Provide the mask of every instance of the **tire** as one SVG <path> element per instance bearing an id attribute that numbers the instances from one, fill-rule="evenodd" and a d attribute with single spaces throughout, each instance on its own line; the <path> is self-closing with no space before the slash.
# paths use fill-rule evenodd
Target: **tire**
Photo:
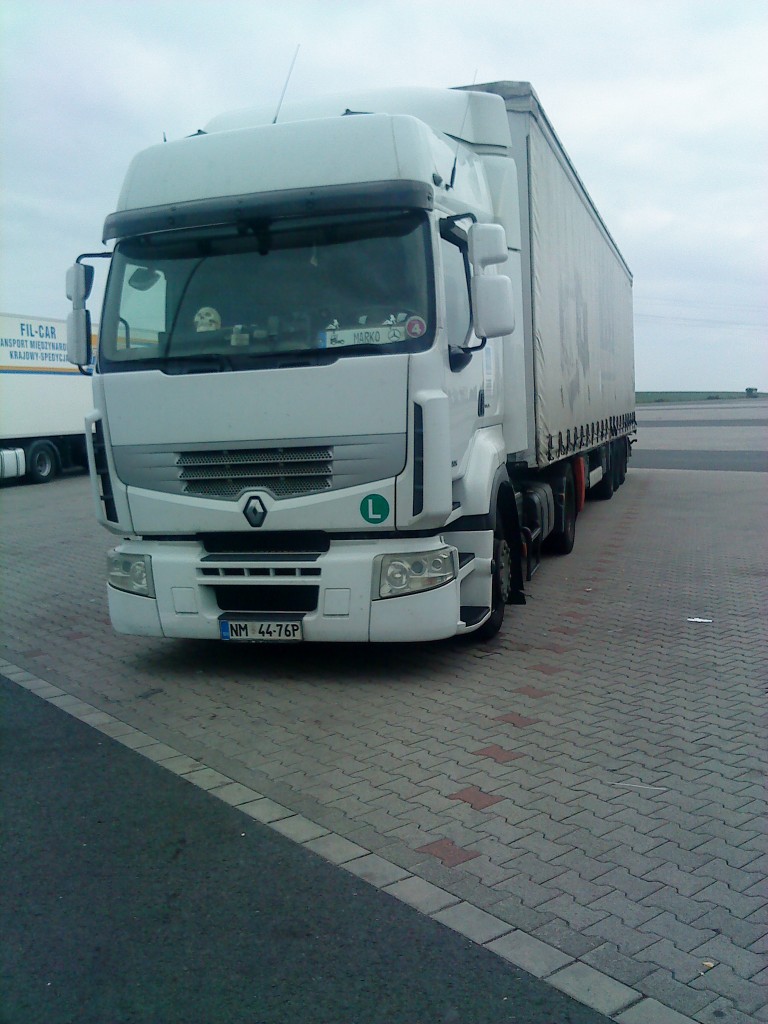
<path id="1" fill-rule="evenodd" d="M 593 496 L 599 500 L 610 500 L 614 494 L 615 486 L 615 450 L 612 444 L 607 447 L 609 462 L 607 469 L 599 483 L 592 489 Z"/>
<path id="2" fill-rule="evenodd" d="M 618 466 L 617 478 L 619 487 L 625 482 L 627 471 L 628 462 L 627 449 L 627 443 L 624 437 L 617 442 L 618 456 L 617 462 Z"/>
<path id="3" fill-rule="evenodd" d="M 474 634 L 480 640 L 489 640 L 498 634 L 504 618 L 505 608 L 511 593 L 511 566 L 512 552 L 508 541 L 499 523 L 494 534 L 492 589 L 492 608 L 490 616 Z M 500 518 L 500 509 L 497 513 L 497 518 Z"/>
<path id="4" fill-rule="evenodd" d="M 57 453 L 55 447 L 49 441 L 34 441 L 26 451 L 27 467 L 27 477 L 32 483 L 40 484 L 49 482 L 57 476 L 59 469 Z"/>
<path id="5" fill-rule="evenodd" d="M 570 464 L 566 469 L 564 496 L 564 526 L 562 530 L 557 529 L 553 530 L 548 539 L 548 546 L 551 551 L 559 555 L 569 555 L 573 549 L 575 541 L 576 523 L 576 499 L 574 478 Z"/>

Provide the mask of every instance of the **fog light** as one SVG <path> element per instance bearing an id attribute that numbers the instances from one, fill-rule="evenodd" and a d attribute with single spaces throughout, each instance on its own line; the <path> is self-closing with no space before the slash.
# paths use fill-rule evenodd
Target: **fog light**
<path id="1" fill-rule="evenodd" d="M 110 551 L 107 556 L 107 579 L 109 584 L 117 589 L 136 595 L 155 598 L 155 591 L 151 567 L 151 560 L 150 555 L 126 553 L 117 548 Z"/>
<path id="2" fill-rule="evenodd" d="M 374 563 L 374 599 L 394 597 L 433 589 L 451 581 L 456 577 L 456 566 L 455 549 L 447 547 L 435 551 L 402 553 L 378 556 Z"/>

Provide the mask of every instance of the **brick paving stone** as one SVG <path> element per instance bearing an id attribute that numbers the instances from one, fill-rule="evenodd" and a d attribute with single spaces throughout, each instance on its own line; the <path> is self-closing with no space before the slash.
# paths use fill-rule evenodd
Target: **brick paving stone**
<path id="1" fill-rule="evenodd" d="M 369 851 L 336 834 L 329 834 L 310 841 L 304 844 L 306 848 L 315 852 L 335 864 L 345 864 L 353 859 L 367 855 Z"/>
<path id="2" fill-rule="evenodd" d="M 407 878 L 411 873 L 395 865 L 375 854 L 371 854 L 350 860 L 344 865 L 345 869 L 373 885 L 382 887 Z"/>
<path id="3" fill-rule="evenodd" d="M 585 962 L 624 983 L 631 986 L 635 986 L 639 980 L 656 970 L 655 965 L 644 963 L 634 958 L 623 955 L 614 944 L 597 940 L 601 942 L 591 951 L 578 956 Z"/>
<path id="4" fill-rule="evenodd" d="M 636 955 L 638 960 L 651 962 L 668 971 L 674 976 L 675 980 L 686 983 L 697 977 L 706 969 L 703 963 L 703 959 L 692 953 L 685 952 L 676 941 L 665 938 L 657 941 L 640 951 Z"/>
<path id="5" fill-rule="evenodd" d="M 637 877 L 625 869 L 616 867 L 600 877 L 600 885 L 609 886 L 620 891 L 633 900 L 640 900 L 650 895 L 660 888 L 660 883 L 651 882 Z"/>
<path id="6" fill-rule="evenodd" d="M 762 915 L 762 920 L 751 922 L 738 917 L 725 907 L 710 908 L 692 922 L 697 927 L 711 930 L 730 939 L 741 948 L 750 948 L 762 938 L 768 936 L 768 914 Z M 753 948 L 753 952 L 768 952 L 768 939 L 764 950 Z M 697 908 L 703 905 L 690 901 Z"/>
<path id="7" fill-rule="evenodd" d="M 694 990 L 688 984 L 678 981 L 669 970 L 660 969 L 654 971 L 638 982 L 637 987 L 644 995 L 651 997 L 681 1013 L 692 1015 L 711 1003 L 711 994 Z"/>
<path id="8" fill-rule="evenodd" d="M 553 695 L 553 691 L 544 690 L 528 685 L 516 688 L 515 692 L 522 694 L 532 699 L 541 699 L 545 697 Z"/>
<path id="9" fill-rule="evenodd" d="M 692 1024 L 692 1018 L 664 1005 L 655 999 L 651 998 L 646 998 L 633 1006 L 615 1016 L 615 1020 L 620 1024 Z"/>
<path id="10" fill-rule="evenodd" d="M 699 894 L 701 898 L 707 898 L 700 895 L 708 889 L 712 887 L 708 878 L 686 871 L 682 871 L 670 863 L 666 863 L 651 870 L 645 877 L 650 880 L 660 882 L 673 888 L 682 895 L 693 897 Z"/>
<path id="11" fill-rule="evenodd" d="M 516 728 L 524 728 L 539 723 L 541 720 L 537 718 L 530 718 L 511 711 L 510 713 L 494 717 L 494 721 L 500 721 L 510 724 Z"/>
<path id="12" fill-rule="evenodd" d="M 760 884 L 765 881 L 759 874 L 745 869 L 739 869 L 731 866 L 721 859 L 712 859 L 700 868 L 701 874 L 708 878 L 712 878 L 724 882 L 730 889 L 744 893 L 751 893 L 754 886 Z M 768 900 L 768 890 L 766 890 L 763 897 Z M 753 895 L 761 895 L 760 890 Z"/>
<path id="13" fill-rule="evenodd" d="M 556 879 L 548 886 L 541 885 L 533 881 L 529 876 L 514 874 L 497 886 L 497 890 L 510 894 L 521 900 L 527 907 L 536 908 L 561 893 L 556 887 Z M 514 869 L 514 860 L 508 865 Z"/>
<path id="14" fill-rule="evenodd" d="M 589 905 L 592 910 L 604 912 L 616 916 L 625 924 L 631 927 L 636 927 L 647 922 L 661 914 L 659 909 L 642 905 L 619 892 L 613 892 L 599 898 Z"/>
<path id="15" fill-rule="evenodd" d="M 588 936 L 557 919 L 535 929 L 524 929 L 536 937 L 573 957 L 580 958 L 603 943 L 600 939 Z"/>
<path id="16" fill-rule="evenodd" d="M 458 898 L 452 894 L 418 877 L 413 876 L 386 886 L 385 891 L 425 914 L 432 914 L 458 902 Z"/>
<path id="17" fill-rule="evenodd" d="M 417 848 L 418 852 L 422 852 L 438 858 L 443 864 L 449 867 L 457 866 L 481 855 L 479 851 L 475 850 L 464 849 L 458 846 L 450 839 L 442 839 Z"/>
<path id="18" fill-rule="evenodd" d="M 754 1024 L 756 1017 L 742 1013 L 734 1007 L 731 1001 L 721 998 L 709 1003 L 700 1011 L 695 1014 L 695 1020 L 703 1024 Z"/>
<path id="19" fill-rule="evenodd" d="M 518 898 L 508 895 L 505 899 L 497 900 L 489 907 L 494 915 L 506 921 L 516 928 L 529 933 L 534 933 L 539 929 L 553 922 L 552 915 L 544 913 L 526 905 Z"/>
<path id="20" fill-rule="evenodd" d="M 623 955 L 632 956 L 653 943 L 656 938 L 624 924 L 615 917 L 609 916 L 585 929 L 586 934 L 596 936 L 616 946 Z"/>
<path id="21" fill-rule="evenodd" d="M 495 744 L 473 752 L 476 756 L 489 758 L 500 764 L 505 764 L 526 756 L 522 752 L 506 749 L 497 744 Z"/>
<path id="22" fill-rule="evenodd" d="M 752 1013 L 768 1003 L 768 992 L 765 986 L 758 986 L 736 974 L 731 967 L 723 964 L 719 964 L 691 982 L 692 987 L 729 999 L 740 1012 L 747 1013 Z"/>
<path id="23" fill-rule="evenodd" d="M 548 978 L 549 983 L 560 990 L 604 1014 L 614 1014 L 638 1000 L 636 991 L 583 963 L 576 963 L 567 966 Z"/>
<path id="24" fill-rule="evenodd" d="M 482 792 L 478 787 L 472 786 L 448 795 L 448 800 L 458 800 L 466 803 L 476 810 L 483 810 L 500 802 L 505 798 L 498 796 L 494 796 L 490 794 Z"/>
<path id="25" fill-rule="evenodd" d="M 487 944 L 489 949 L 537 977 L 544 977 L 572 962 L 573 958 L 536 938 L 517 930 Z"/>
<path id="26" fill-rule="evenodd" d="M 725 906 L 738 917 L 747 918 L 751 914 L 763 910 L 766 906 L 767 900 L 757 897 L 751 897 L 735 892 L 722 882 L 715 882 L 692 894 L 692 898 L 697 901 L 708 902 Z"/>
<path id="27" fill-rule="evenodd" d="M 691 951 L 693 955 L 698 956 L 703 960 L 712 960 L 724 963 L 733 968 L 737 974 L 746 979 L 752 978 L 768 966 L 768 958 L 745 949 L 737 945 L 727 936 L 716 935 Z"/>
<path id="28" fill-rule="evenodd" d="M 448 907 L 433 914 L 433 918 L 441 923 L 445 924 L 476 942 L 481 943 L 486 943 L 510 932 L 511 926 L 506 922 L 465 902 Z"/>
<path id="29" fill-rule="evenodd" d="M 570 894 L 562 894 L 547 902 L 540 904 L 538 909 L 545 913 L 550 913 L 564 921 L 573 929 L 583 931 L 590 925 L 594 924 L 608 916 L 607 912 L 586 907 L 582 903 L 577 901 Z M 599 943 L 596 939 L 595 945 Z"/>

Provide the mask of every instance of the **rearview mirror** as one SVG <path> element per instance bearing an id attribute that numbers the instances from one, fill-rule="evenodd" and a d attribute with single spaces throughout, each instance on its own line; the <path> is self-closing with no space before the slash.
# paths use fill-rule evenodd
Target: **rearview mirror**
<path id="1" fill-rule="evenodd" d="M 91 320 L 89 311 L 84 308 L 71 310 L 67 319 L 67 358 L 69 362 L 81 367 L 90 365 L 91 359 Z"/>
<path id="2" fill-rule="evenodd" d="M 504 275 L 474 276 L 471 283 L 472 302 L 475 334 L 481 338 L 491 338 L 511 334 L 515 326 L 514 296 L 511 279 Z"/>
<path id="3" fill-rule="evenodd" d="M 469 257 L 475 275 L 481 275 L 487 267 L 504 263 L 508 257 L 508 252 L 505 233 L 503 227 L 497 224 L 473 223 L 469 229 L 468 235 Z"/>
<path id="4" fill-rule="evenodd" d="M 77 263 L 70 267 L 66 274 L 66 290 L 67 298 L 71 300 L 75 309 L 83 308 L 83 307 L 91 292 L 95 271 L 93 266 L 81 263 Z"/>

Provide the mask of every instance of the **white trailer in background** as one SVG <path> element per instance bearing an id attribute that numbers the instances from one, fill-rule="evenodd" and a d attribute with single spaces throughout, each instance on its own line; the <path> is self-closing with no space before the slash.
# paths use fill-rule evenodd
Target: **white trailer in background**
<path id="1" fill-rule="evenodd" d="M 631 275 L 528 83 L 501 82 L 459 90 L 403 89 L 314 99 L 273 111 L 247 109 L 218 117 L 194 136 L 143 150 L 132 161 L 115 211 L 105 221 L 104 240 L 116 240 L 102 318 L 87 443 L 99 520 L 123 540 L 108 556 L 108 593 L 112 622 L 119 632 L 158 636 L 271 641 L 421 641 L 468 633 L 487 639 L 500 629 L 506 604 L 524 603 L 524 581 L 537 567 L 543 543 L 564 555 L 573 548 L 577 515 L 587 494 L 609 498 L 624 479 L 635 422 Z M 72 362 L 89 363 L 87 299 L 93 272 L 83 256 L 68 274 Z"/>
<path id="2" fill-rule="evenodd" d="M 49 482 L 63 469 L 87 465 L 84 428 L 85 417 L 92 407 L 91 381 L 67 360 L 66 321 L 0 313 L 0 479 L 26 476 L 33 483 Z"/>

